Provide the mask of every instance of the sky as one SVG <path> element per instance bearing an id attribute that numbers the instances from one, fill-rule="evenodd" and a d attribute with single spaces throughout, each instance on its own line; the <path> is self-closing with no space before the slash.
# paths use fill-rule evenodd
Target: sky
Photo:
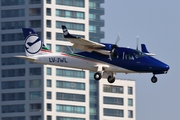
<path id="1" fill-rule="evenodd" d="M 180 76 L 180 25 L 180 0 L 105 0 L 105 3 L 101 6 L 105 8 L 105 15 L 101 18 L 105 20 L 105 25 L 102 29 L 105 33 L 105 38 L 100 41 L 103 42 L 115 43 L 118 33 L 120 34 L 121 38 L 117 46 L 127 46 L 132 48 L 136 48 L 136 36 L 139 35 L 139 49 L 141 43 L 145 43 L 149 51 L 156 54 L 154 57 L 162 61 L 170 66 L 170 69 L 167 74 L 155 75 L 158 79 L 157 83 L 151 83 L 152 74 L 149 73 L 145 74 L 126 74 L 120 73 L 116 75 L 117 78 L 121 78 L 134 79 L 136 82 L 136 120 L 180 120 Z"/>

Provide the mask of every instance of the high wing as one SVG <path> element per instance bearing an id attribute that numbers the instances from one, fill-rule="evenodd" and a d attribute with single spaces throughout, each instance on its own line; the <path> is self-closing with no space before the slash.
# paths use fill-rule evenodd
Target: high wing
<path id="1" fill-rule="evenodd" d="M 80 37 L 75 36 L 70 34 L 67 29 L 66 26 L 62 25 L 62 27 L 64 38 L 65 38 L 72 43 L 73 43 L 73 47 L 83 51 L 87 51 L 90 52 L 95 51 L 102 54 L 107 55 L 111 54 L 110 53 L 110 51 L 101 49 L 106 47 L 105 46 L 104 44 L 103 44 L 88 40 L 84 39 Z"/>

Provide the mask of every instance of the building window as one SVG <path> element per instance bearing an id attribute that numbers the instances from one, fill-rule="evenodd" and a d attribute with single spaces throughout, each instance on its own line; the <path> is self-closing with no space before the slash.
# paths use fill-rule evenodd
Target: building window
<path id="1" fill-rule="evenodd" d="M 29 92 L 29 99 L 32 100 L 40 100 L 42 98 L 42 94 L 41 91 L 32 91 L 34 92 Z"/>
<path id="2" fill-rule="evenodd" d="M 83 106 L 77 106 L 65 105 L 57 104 L 56 107 L 56 111 L 59 112 L 73 113 L 84 114 L 85 114 L 85 107 Z"/>
<path id="3" fill-rule="evenodd" d="M 52 98 L 51 93 L 52 92 L 47 91 L 47 99 L 51 99 Z"/>
<path id="4" fill-rule="evenodd" d="M 89 19 L 92 20 L 96 20 L 96 15 L 91 13 L 89 15 Z"/>
<path id="5" fill-rule="evenodd" d="M 128 94 L 131 95 L 133 94 L 133 87 L 128 87 Z"/>
<path id="6" fill-rule="evenodd" d="M 2 113 L 12 113 L 25 112 L 25 105 L 23 104 L 18 104 L 14 105 L 2 105 L 1 107 Z"/>
<path id="7" fill-rule="evenodd" d="M 51 68 L 49 67 L 46 68 L 46 73 L 47 75 L 51 75 L 52 73 Z"/>
<path id="8" fill-rule="evenodd" d="M 119 109 L 114 109 L 104 108 L 104 116 L 108 116 L 119 117 L 124 117 L 124 111 Z"/>
<path id="9" fill-rule="evenodd" d="M 2 54 L 13 53 L 24 53 L 25 52 L 24 47 L 24 45 L 7 45 L 5 46 L 1 46 L 1 52 Z"/>
<path id="10" fill-rule="evenodd" d="M 41 14 L 41 8 L 30 8 L 29 11 L 29 16 L 40 16 Z"/>
<path id="11" fill-rule="evenodd" d="M 56 28 L 62 29 L 61 26 L 64 25 L 69 29 L 71 30 L 84 31 L 85 31 L 85 25 L 84 24 L 76 23 L 66 22 L 60 21 L 56 21 Z"/>
<path id="12" fill-rule="evenodd" d="M 1 70 L 1 77 L 16 77 L 25 76 L 25 68 L 20 68 L 18 69 L 9 69 Z"/>
<path id="13" fill-rule="evenodd" d="M 20 58 L 10 57 L 6 57 L 8 58 L 1 58 L 1 65 L 16 65 L 25 64 L 25 60 Z"/>
<path id="14" fill-rule="evenodd" d="M 47 115 L 47 120 L 52 120 L 52 117 L 49 115 Z"/>
<path id="15" fill-rule="evenodd" d="M 103 85 L 103 90 L 104 92 L 117 93 L 123 94 L 123 86 L 119 86 L 109 85 Z"/>
<path id="16" fill-rule="evenodd" d="M 46 39 L 49 39 L 50 41 L 51 37 L 51 32 L 46 32 Z"/>
<path id="17" fill-rule="evenodd" d="M 50 79 L 47 79 L 47 87 L 52 87 L 52 84 Z"/>
<path id="18" fill-rule="evenodd" d="M 46 0 L 47 5 L 48 4 L 51 4 L 51 0 Z"/>
<path id="19" fill-rule="evenodd" d="M 1 34 L 1 41 L 3 42 L 16 41 L 24 41 L 24 38 L 23 33 L 9 33 L 5 34 Z"/>
<path id="20" fill-rule="evenodd" d="M 37 67 L 33 68 L 29 68 L 29 75 L 32 76 L 37 75 L 41 75 L 41 68 L 40 67 Z"/>
<path id="21" fill-rule="evenodd" d="M 15 29 L 20 29 L 25 27 L 25 21 L 13 21 L 9 22 L 1 22 L 1 28 L 2 30 Z"/>
<path id="22" fill-rule="evenodd" d="M 42 111 L 42 108 L 41 103 L 33 103 L 35 104 L 30 104 L 30 112 L 33 112 Z"/>
<path id="23" fill-rule="evenodd" d="M 73 6 L 76 7 L 84 7 L 85 5 L 85 4 L 84 0 L 56 0 L 56 4 L 59 5 Z"/>
<path id="24" fill-rule="evenodd" d="M 46 27 L 51 28 L 51 20 L 46 20 Z"/>
<path id="25" fill-rule="evenodd" d="M 5 93 L 1 94 L 1 99 L 2 97 L 1 101 L 12 101 L 21 100 L 25 100 L 25 93 L 24 92 L 20 92 L 18 93 Z"/>
<path id="26" fill-rule="evenodd" d="M 85 19 L 85 17 L 84 12 L 74 11 L 64 10 L 60 9 L 56 9 L 56 16 L 61 17 L 70 18 L 81 19 Z"/>
<path id="27" fill-rule="evenodd" d="M 41 87 L 41 80 L 39 79 L 33 79 L 35 80 L 30 80 L 29 83 L 29 87 L 32 88 L 36 88 Z"/>
<path id="28" fill-rule="evenodd" d="M 52 105 L 49 103 L 47 103 L 47 111 L 51 111 L 52 109 Z"/>
<path id="29" fill-rule="evenodd" d="M 51 44 L 48 44 L 47 42 L 46 46 L 50 51 L 51 49 Z"/>
<path id="30" fill-rule="evenodd" d="M 41 4 L 41 0 L 29 0 L 29 4 Z"/>
<path id="31" fill-rule="evenodd" d="M 30 120 L 42 120 L 42 117 L 40 115 L 36 115 L 34 116 L 30 116 Z"/>
<path id="32" fill-rule="evenodd" d="M 117 105 L 123 105 L 124 103 L 124 102 L 123 98 L 119 98 L 111 97 L 104 97 L 104 104 L 108 104 Z"/>
<path id="33" fill-rule="evenodd" d="M 128 99 L 128 106 L 133 106 L 133 99 L 129 98 Z"/>
<path id="34" fill-rule="evenodd" d="M 89 28 L 89 32 L 97 33 L 96 32 L 96 26 L 94 26 L 90 25 Z"/>
<path id="35" fill-rule="evenodd" d="M 67 93 L 57 92 L 56 95 L 56 99 L 59 100 L 73 101 L 81 102 L 85 102 L 85 95 L 77 94 L 73 94 Z"/>
<path id="36" fill-rule="evenodd" d="M 25 120 L 25 116 L 17 116 L 15 117 L 2 117 L 2 120 Z"/>
<path id="37" fill-rule="evenodd" d="M 85 72 L 83 71 L 74 70 L 60 69 L 56 68 L 56 76 L 68 77 L 79 78 L 85 78 Z"/>
<path id="38" fill-rule="evenodd" d="M 13 9 L 11 10 L 1 10 L 1 18 L 6 18 L 19 17 L 24 17 L 25 15 L 25 10 L 23 9 Z"/>
<path id="39" fill-rule="evenodd" d="M 128 110 L 128 118 L 133 118 L 133 111 L 132 110 Z"/>
<path id="40" fill-rule="evenodd" d="M 33 28 L 37 28 L 41 27 L 41 20 L 30 20 L 30 27 Z"/>
<path id="41" fill-rule="evenodd" d="M 56 83 L 56 88 L 61 88 L 70 89 L 81 90 L 85 90 L 85 83 L 78 82 L 74 82 L 62 81 L 57 80 Z"/>
<path id="42" fill-rule="evenodd" d="M 13 0 L 13 3 L 12 0 L 1 0 L 1 6 L 7 6 L 20 5 L 24 5 L 25 4 L 25 0 Z"/>
<path id="43" fill-rule="evenodd" d="M 56 116 L 56 120 L 85 120 L 85 118 L 81 118 L 73 117 L 68 117 L 60 116 Z"/>
<path id="44" fill-rule="evenodd" d="M 51 8 L 46 8 L 46 14 L 47 16 L 51 16 Z"/>
<path id="45" fill-rule="evenodd" d="M 96 8 L 96 2 L 89 2 L 89 8 L 94 9 Z"/>
<path id="46" fill-rule="evenodd" d="M 24 80 L 21 80 L 17 81 L 3 81 L 1 84 L 1 88 L 4 89 L 16 89 L 19 88 L 17 89 L 21 88 L 25 88 L 25 81 Z"/>

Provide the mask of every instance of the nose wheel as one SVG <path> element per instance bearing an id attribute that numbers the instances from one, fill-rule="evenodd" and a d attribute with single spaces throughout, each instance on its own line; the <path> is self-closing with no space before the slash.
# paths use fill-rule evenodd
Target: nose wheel
<path id="1" fill-rule="evenodd" d="M 157 78 L 154 74 L 153 77 L 152 76 L 151 81 L 152 83 L 156 83 L 158 79 Z"/>

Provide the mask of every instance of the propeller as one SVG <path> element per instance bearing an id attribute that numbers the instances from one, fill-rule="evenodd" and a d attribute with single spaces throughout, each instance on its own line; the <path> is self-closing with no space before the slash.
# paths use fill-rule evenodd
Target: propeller
<path id="1" fill-rule="evenodd" d="M 118 34 L 115 44 L 111 46 L 110 59 L 115 56 L 115 49 L 118 48 L 117 42 L 118 43 L 120 39 L 120 35 Z"/>
<path id="2" fill-rule="evenodd" d="M 137 34 L 136 39 L 136 50 L 140 50 L 138 49 L 139 43 L 139 36 Z"/>

